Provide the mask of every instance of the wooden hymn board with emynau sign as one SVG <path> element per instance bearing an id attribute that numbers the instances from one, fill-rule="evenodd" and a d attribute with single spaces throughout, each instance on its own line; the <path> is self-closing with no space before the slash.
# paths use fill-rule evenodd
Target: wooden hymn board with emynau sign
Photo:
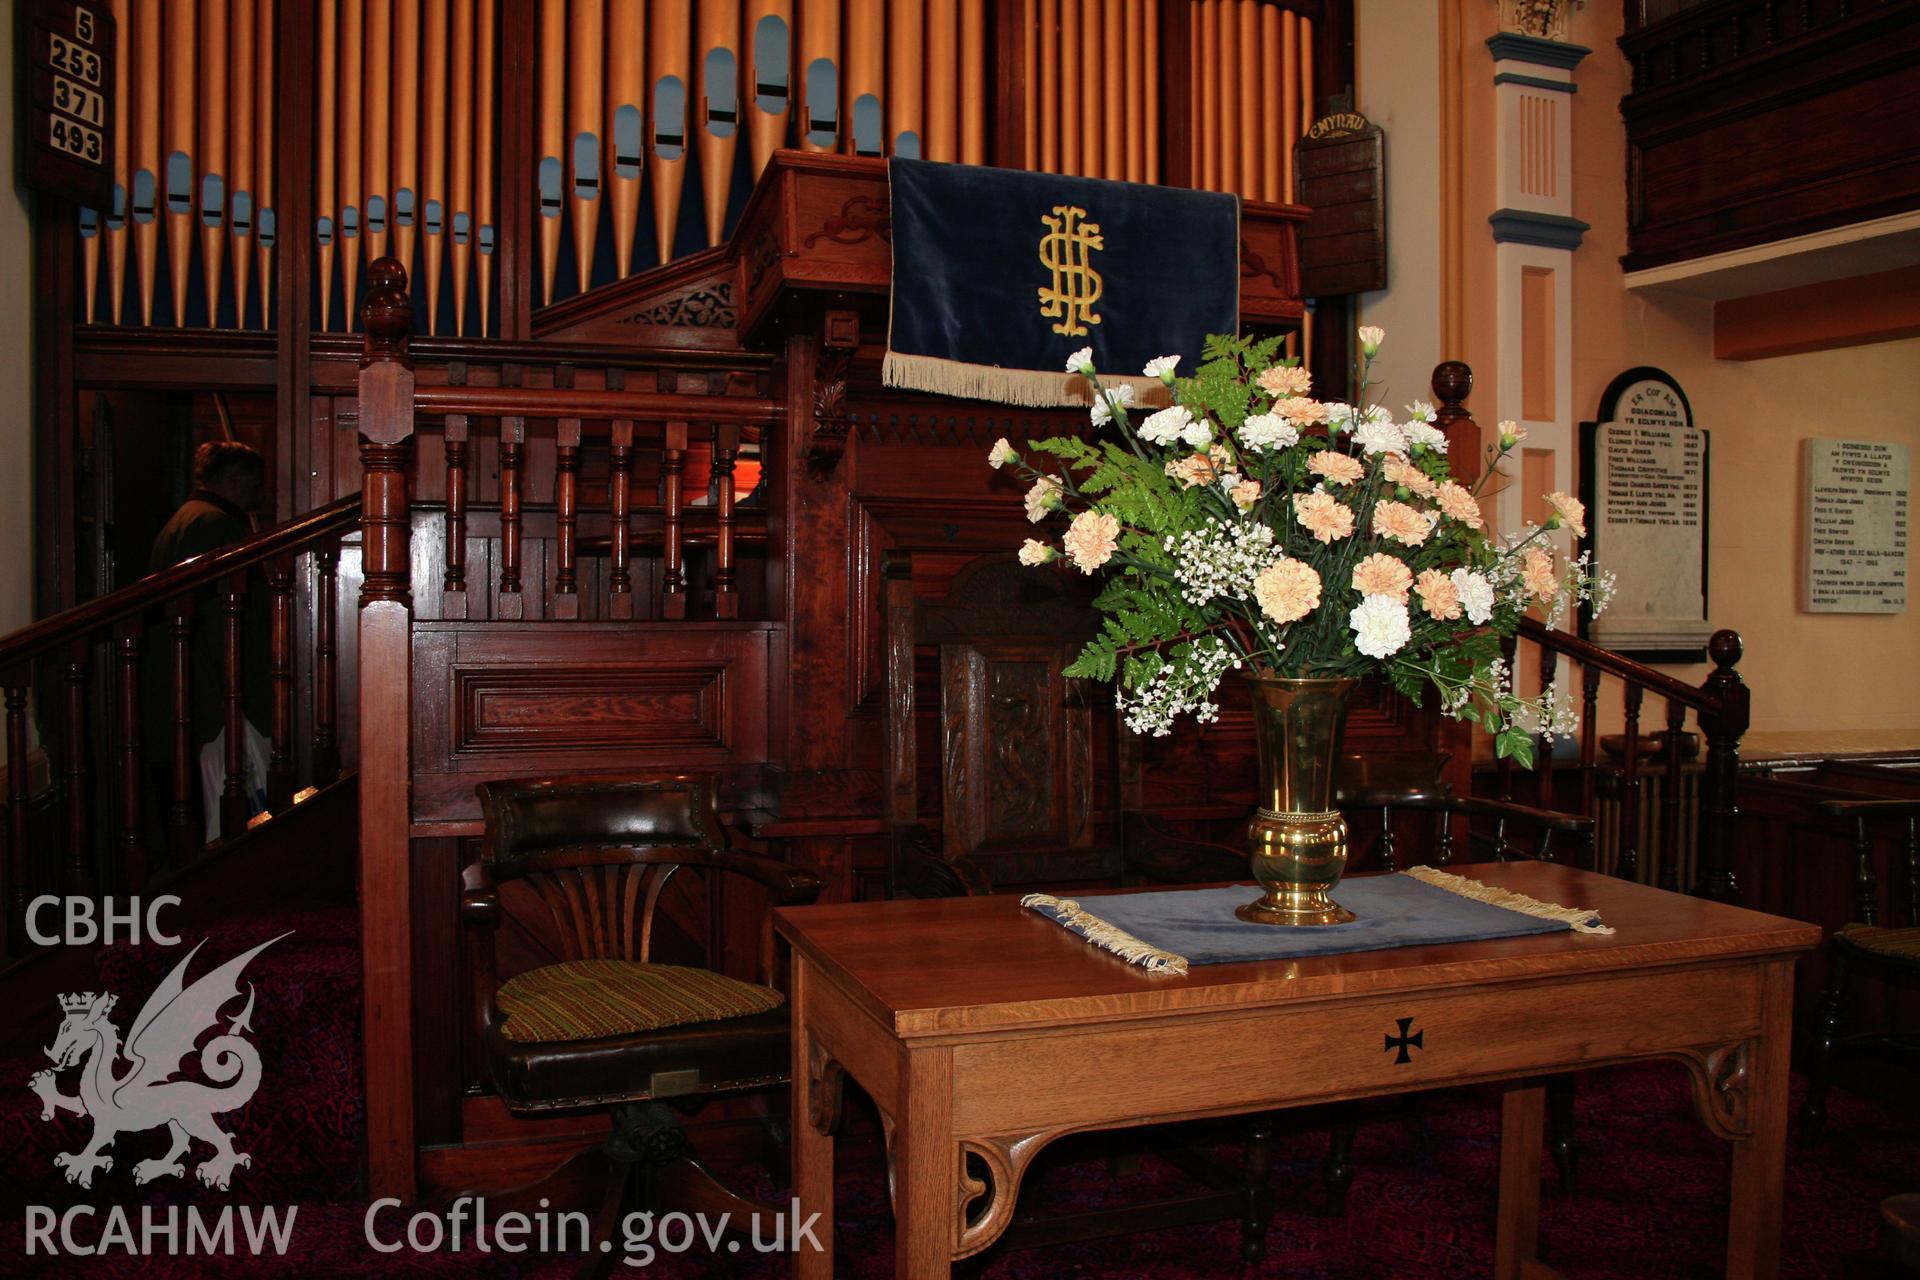
<path id="1" fill-rule="evenodd" d="M 1580 547 L 1592 553 L 1595 573 L 1613 575 L 1612 597 L 1599 618 L 1581 618 L 1581 635 L 1644 662 L 1704 662 L 1708 636 L 1708 433 L 1694 424 L 1688 399 L 1677 383 L 1661 370 L 1640 366 L 1616 377 L 1601 398 L 1597 421 L 1580 424 L 1582 496 L 1587 508 L 1587 536 Z"/>
<path id="2" fill-rule="evenodd" d="M 23 138 L 20 180 L 23 185 L 92 209 L 114 209 L 114 153 L 121 140 L 114 137 L 115 57 L 115 22 L 104 0 L 29 0 L 21 6 L 19 34 L 23 50 L 25 101 L 19 105 Z"/>
<path id="3" fill-rule="evenodd" d="M 1330 114 L 1315 121 L 1295 147 L 1295 202 L 1312 208 L 1311 216 L 1297 234 L 1303 296 L 1330 297 L 1383 289 L 1387 284 L 1384 200 L 1384 144 L 1381 130 L 1361 114 L 1347 108 L 1344 97 L 1336 97 Z"/>

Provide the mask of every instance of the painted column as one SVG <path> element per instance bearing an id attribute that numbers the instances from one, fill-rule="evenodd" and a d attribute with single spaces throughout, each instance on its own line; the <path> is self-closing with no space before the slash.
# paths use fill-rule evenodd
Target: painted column
<path id="1" fill-rule="evenodd" d="M 1505 530 L 1546 520 L 1542 495 L 1551 490 L 1573 491 L 1576 453 L 1572 401 L 1573 258 L 1589 225 L 1573 217 L 1572 113 L 1578 92 L 1572 73 L 1590 49 L 1562 41 L 1505 30 L 1489 38 L 1496 119 L 1496 198 L 1488 223 L 1495 245 L 1495 300 L 1499 358 L 1494 400 L 1498 412 L 1475 415 L 1485 425 L 1511 419 L 1526 428 L 1527 438 L 1507 467 L 1511 478 L 1495 498 L 1497 525 Z M 1569 534 L 1555 534 L 1563 552 L 1570 547 Z"/>

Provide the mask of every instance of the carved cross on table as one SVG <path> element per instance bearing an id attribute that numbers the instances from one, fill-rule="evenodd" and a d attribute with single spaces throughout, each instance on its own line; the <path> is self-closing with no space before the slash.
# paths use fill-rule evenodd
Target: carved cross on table
<path id="1" fill-rule="evenodd" d="M 1399 1051 L 1394 1065 L 1403 1065 L 1411 1062 L 1410 1049 L 1423 1047 L 1424 1032 L 1410 1031 L 1414 1019 L 1410 1017 L 1397 1018 L 1398 1036 L 1384 1035 L 1384 1052 Z"/>

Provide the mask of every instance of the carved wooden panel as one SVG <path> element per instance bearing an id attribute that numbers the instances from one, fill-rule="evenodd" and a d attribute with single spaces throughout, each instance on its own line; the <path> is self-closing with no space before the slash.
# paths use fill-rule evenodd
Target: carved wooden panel
<path id="1" fill-rule="evenodd" d="M 763 623 L 419 622 L 414 630 L 414 821 L 471 823 L 479 816 L 472 785 L 485 778 L 670 766 L 721 768 L 758 765 L 769 759 L 766 726 L 769 652 L 776 627 Z"/>
<path id="2" fill-rule="evenodd" d="M 1087 783 L 1091 767 L 1090 704 L 1084 692 L 1060 673 L 1071 655 L 1058 641 L 979 638 L 972 642 L 940 645 L 944 844 L 949 853 L 984 854 L 1017 846 L 1083 846 L 1089 839 Z"/>

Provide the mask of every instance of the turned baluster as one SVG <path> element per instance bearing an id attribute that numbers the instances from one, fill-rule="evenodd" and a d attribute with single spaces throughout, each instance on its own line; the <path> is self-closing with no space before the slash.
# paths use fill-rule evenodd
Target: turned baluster
<path id="1" fill-rule="evenodd" d="M 247 583 L 245 570 L 230 573 L 224 582 L 220 600 L 223 617 L 225 775 L 220 801 L 220 839 L 233 840 L 246 829 L 249 804 L 247 733 L 243 687 L 244 663 L 243 644 Z"/>
<path id="2" fill-rule="evenodd" d="M 1541 645 L 1539 659 L 1539 677 L 1542 696 L 1546 706 L 1547 720 L 1541 727 L 1537 768 L 1537 805 L 1545 809 L 1557 808 L 1554 784 L 1554 743 L 1552 733 L 1555 697 L 1554 686 L 1557 674 L 1557 652 L 1549 646 Z"/>
<path id="3" fill-rule="evenodd" d="M 1740 894 L 1733 862 L 1735 831 L 1738 814 L 1737 797 L 1740 742 L 1750 721 L 1750 692 L 1735 668 L 1743 653 L 1739 634 L 1721 629 L 1710 638 L 1708 649 L 1716 668 L 1701 686 L 1712 702 L 1712 710 L 1704 710 L 1696 717 L 1706 740 L 1706 763 L 1702 786 L 1700 849 L 1704 875 L 1701 890 L 1708 896 L 1722 902 L 1739 903 Z"/>
<path id="4" fill-rule="evenodd" d="M 1684 888 L 1682 828 L 1684 809 L 1682 802 L 1683 773 L 1680 740 L 1687 712 L 1685 704 L 1670 699 L 1666 706 L 1665 735 L 1665 773 L 1662 799 L 1661 886 L 1678 892 Z"/>
<path id="5" fill-rule="evenodd" d="M 1383 806 L 1381 810 L 1382 831 L 1380 844 L 1382 868 L 1388 871 L 1397 871 L 1396 846 L 1393 817 L 1393 809 L 1389 806 Z"/>
<path id="6" fill-rule="evenodd" d="M 294 765 L 292 741 L 294 730 L 293 706 L 294 690 L 293 561 L 291 555 L 276 557 L 267 572 L 271 622 L 269 659 L 271 698 L 270 752 L 267 775 L 267 809 L 277 813 L 291 804 L 294 791 Z"/>
<path id="7" fill-rule="evenodd" d="M 577 619 L 579 615 L 577 577 L 578 477 L 580 466 L 581 421 L 576 418 L 563 418 L 557 422 L 555 491 L 556 513 L 556 566 L 554 586 L 553 617 L 557 619 Z"/>
<path id="8" fill-rule="evenodd" d="M 610 466 L 610 527 L 609 616 L 614 619 L 630 619 L 635 615 L 630 565 L 631 531 L 630 512 L 634 425 L 631 420 L 614 420 L 611 425 Z"/>
<path id="9" fill-rule="evenodd" d="M 1869 925 L 1876 925 L 1878 921 L 1878 892 L 1876 871 L 1873 865 L 1870 826 L 1866 816 L 1856 818 L 1856 827 L 1854 847 L 1855 861 L 1853 881 L 1855 893 L 1854 916 L 1859 922 Z"/>
<path id="10" fill-rule="evenodd" d="M 124 887 L 128 892 L 139 893 L 145 886 L 147 862 L 143 809 L 144 785 L 140 685 L 142 654 L 142 621 L 130 618 L 116 625 L 114 633 L 120 738 L 119 742 L 121 830 L 121 849 Z"/>
<path id="11" fill-rule="evenodd" d="M 1498 760 L 1496 772 L 1499 799 L 1506 802 L 1513 801 L 1513 779 L 1514 765 L 1511 756 L 1502 755 Z M 1507 678 L 1511 684 L 1517 686 L 1518 676 L 1516 661 L 1517 639 L 1512 636 L 1502 637 L 1501 644 L 1502 658 Z"/>
<path id="12" fill-rule="evenodd" d="M 525 433 L 525 419 L 521 417 L 502 417 L 500 424 L 500 447 L 499 452 L 501 549 L 500 554 L 500 581 L 495 610 L 496 618 L 517 620 L 524 617 L 521 575 L 522 498 L 521 479 Z"/>
<path id="13" fill-rule="evenodd" d="M 466 414 L 449 414 L 445 420 L 444 435 L 446 475 L 446 527 L 445 570 L 442 588 L 441 614 L 444 618 L 463 619 L 469 616 L 466 576 L 467 484 L 470 421 Z"/>
<path id="14" fill-rule="evenodd" d="M 1581 784 L 1581 813 L 1590 818 L 1596 816 L 1598 724 L 1598 701 L 1602 676 L 1601 670 L 1593 663 L 1582 663 L 1581 668 L 1581 695 L 1582 701 L 1580 762 Z"/>
<path id="15" fill-rule="evenodd" d="M 1442 810 L 1439 815 L 1438 834 L 1435 850 L 1435 865 L 1446 866 L 1451 864 L 1454 852 L 1453 815 Z"/>
<path id="16" fill-rule="evenodd" d="M 715 435 L 713 468 L 717 489 L 715 575 L 715 617 L 720 618 L 738 618 L 739 600 L 736 588 L 735 551 L 734 474 L 740 439 L 740 429 L 736 424 L 717 427 Z"/>
<path id="17" fill-rule="evenodd" d="M 1615 869 L 1615 875 L 1631 880 L 1639 880 L 1639 720 L 1644 693 L 1643 686 L 1629 682 L 1625 689 L 1625 742 L 1623 767 L 1621 776 L 1619 853 Z"/>
<path id="18" fill-rule="evenodd" d="M 63 658 L 65 706 L 65 739 L 62 777 L 67 819 L 67 882 L 69 891 L 77 895 L 91 894 L 93 880 L 90 841 L 91 798 L 88 793 L 87 751 L 89 646 L 87 640 L 74 640 L 65 647 Z"/>
<path id="19" fill-rule="evenodd" d="M 334 537 L 315 549 L 316 597 L 314 617 L 313 726 L 312 768 L 314 784 L 323 788 L 338 780 L 341 766 L 336 727 L 338 584 L 339 540 Z"/>
<path id="20" fill-rule="evenodd" d="M 1920 817 L 1908 817 L 1904 849 L 1907 885 L 1907 927 L 1920 928 Z"/>
<path id="21" fill-rule="evenodd" d="M 688 425 L 683 422 L 666 423 L 662 465 L 663 503 L 663 562 L 661 616 L 670 619 L 684 618 L 688 614 L 682 540 L 682 475 L 688 440 Z"/>
<path id="22" fill-rule="evenodd" d="M 22 925 L 30 895 L 28 866 L 30 786 L 27 712 L 31 679 L 29 671 L 23 668 L 8 672 L 4 682 L 5 728 L 7 755 L 7 798 L 9 813 L 7 872 L 7 937 L 11 940 Z"/>
<path id="23" fill-rule="evenodd" d="M 175 866 L 185 865 L 203 844 L 203 829 L 196 820 L 197 758 L 192 701 L 192 641 L 194 626 L 195 602 L 193 596 L 184 596 L 169 602 L 167 609 L 172 701 L 171 712 L 171 769 L 168 825 L 170 845 Z"/>

